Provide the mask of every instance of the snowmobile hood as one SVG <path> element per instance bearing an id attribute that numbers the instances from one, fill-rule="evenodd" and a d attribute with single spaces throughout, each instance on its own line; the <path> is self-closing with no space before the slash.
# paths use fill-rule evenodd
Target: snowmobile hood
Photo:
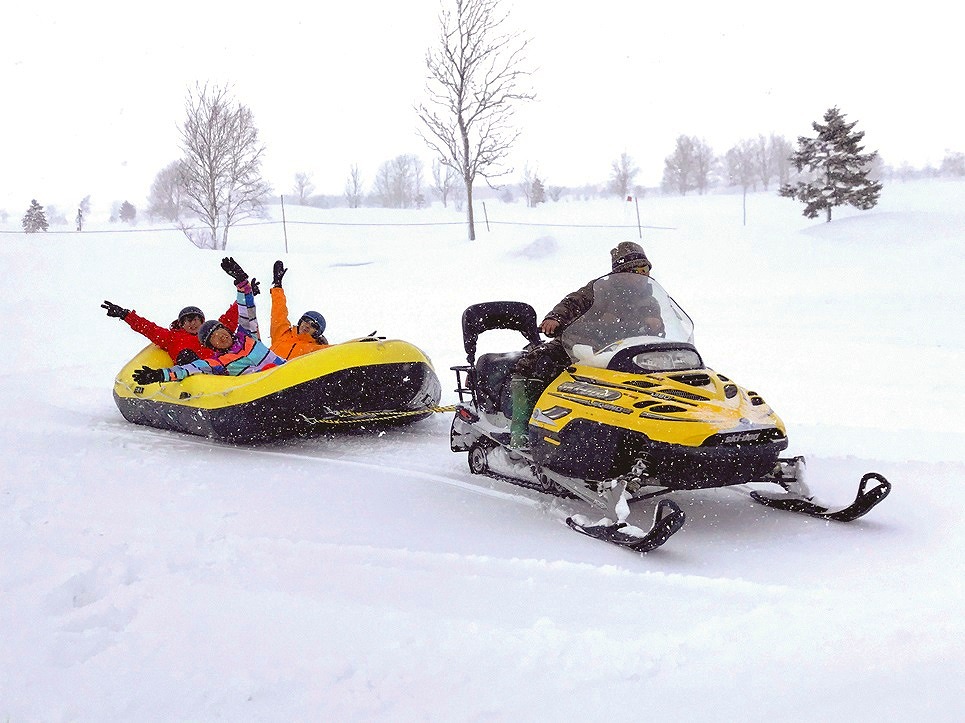
<path id="1" fill-rule="evenodd" d="M 537 403 L 532 422 L 549 431 L 556 432 L 576 419 L 638 432 L 651 440 L 693 447 L 773 441 L 786 437 L 786 430 L 782 421 L 759 394 L 743 389 L 726 377 L 706 368 L 647 374 L 636 374 L 577 364 L 551 384 Z"/>

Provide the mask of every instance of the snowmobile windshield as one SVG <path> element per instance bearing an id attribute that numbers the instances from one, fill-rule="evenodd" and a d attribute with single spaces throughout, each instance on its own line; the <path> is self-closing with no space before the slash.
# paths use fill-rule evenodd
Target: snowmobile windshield
<path id="1" fill-rule="evenodd" d="M 614 273 L 594 281 L 592 304 L 586 312 L 567 327 L 561 334 L 563 344 L 572 359 L 579 360 L 591 353 L 596 354 L 610 347 L 657 345 L 672 343 L 693 344 L 693 323 L 689 317 L 655 280 L 648 276 L 632 273 Z"/>

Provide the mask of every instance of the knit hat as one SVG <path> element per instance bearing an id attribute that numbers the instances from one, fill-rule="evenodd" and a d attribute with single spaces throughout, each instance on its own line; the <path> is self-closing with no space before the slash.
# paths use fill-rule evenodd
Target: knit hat
<path id="1" fill-rule="evenodd" d="M 199 315 L 204 322 L 205 316 L 203 312 L 199 307 L 193 306 L 186 306 L 179 312 L 178 317 L 178 323 L 182 322 L 184 318 L 189 315 Z"/>
<path id="2" fill-rule="evenodd" d="M 198 339 L 203 346 L 209 346 L 208 342 L 212 333 L 218 328 L 226 328 L 219 320 L 213 319 L 204 322 L 201 326 L 198 332 Z"/>
<path id="3" fill-rule="evenodd" d="M 323 315 L 316 311 L 311 310 L 306 312 L 299 318 L 298 325 L 305 321 L 308 321 L 317 327 L 317 331 L 312 336 L 317 338 L 321 336 L 325 330 L 326 326 L 326 321 Z"/>
<path id="4" fill-rule="evenodd" d="M 644 252 L 643 248 L 638 244 L 634 242 L 621 242 L 616 247 L 611 250 L 612 272 L 623 272 L 632 271 L 638 268 L 643 268 L 648 275 L 651 265 Z"/>

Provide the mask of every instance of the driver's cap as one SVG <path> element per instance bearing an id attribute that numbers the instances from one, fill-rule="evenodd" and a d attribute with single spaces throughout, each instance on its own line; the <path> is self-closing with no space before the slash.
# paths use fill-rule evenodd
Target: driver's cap
<path id="1" fill-rule="evenodd" d="M 628 272 L 642 267 L 647 275 L 652 267 L 644 252 L 643 248 L 638 244 L 634 242 L 621 242 L 616 247 L 611 250 L 612 272 Z"/>

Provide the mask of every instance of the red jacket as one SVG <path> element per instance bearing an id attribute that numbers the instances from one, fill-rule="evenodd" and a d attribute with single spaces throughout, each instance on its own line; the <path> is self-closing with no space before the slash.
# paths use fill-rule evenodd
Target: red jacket
<path id="1" fill-rule="evenodd" d="M 189 349 L 193 351 L 202 359 L 210 358 L 215 354 L 212 350 L 200 344 L 197 335 L 188 333 L 182 329 L 164 328 L 138 315 L 133 310 L 123 319 L 135 331 L 143 335 L 155 344 L 165 350 L 174 361 L 183 349 Z M 233 332 L 238 328 L 238 308 L 235 302 L 228 309 L 218 320 Z"/>

